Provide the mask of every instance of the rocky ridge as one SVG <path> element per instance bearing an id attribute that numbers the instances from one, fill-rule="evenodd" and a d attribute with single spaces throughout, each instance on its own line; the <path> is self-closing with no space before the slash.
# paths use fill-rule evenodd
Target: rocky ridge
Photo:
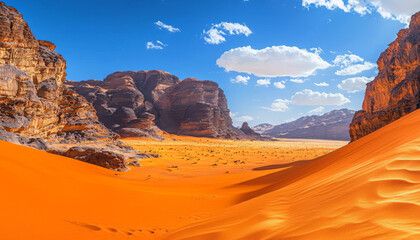
<path id="1" fill-rule="evenodd" d="M 173 134 L 201 137 L 239 139 L 245 135 L 232 125 L 226 98 L 223 91 L 216 82 L 191 78 L 183 80 L 167 72 L 156 70 L 151 71 L 133 71 L 117 72 L 109 75 L 103 81 L 95 80 L 90 80 L 78 82 L 74 81 L 66 81 L 65 84 L 86 98 L 95 107 L 100 121 L 104 123 L 107 127 L 124 137 L 145 137 L 160 138 L 163 131 Z"/>
<path id="2" fill-rule="evenodd" d="M 304 116 L 294 121 L 274 126 L 267 124 L 263 124 L 253 127 L 254 131 L 264 136 L 268 136 L 278 138 L 291 138 L 314 139 L 342 140 L 346 141 L 349 140 L 348 132 L 349 130 L 349 125 L 354 115 L 355 111 L 344 109 L 334 110 L 321 115 Z"/>
<path id="3" fill-rule="evenodd" d="M 357 112 L 350 126 L 350 138 L 354 141 L 390 123 L 415 110 L 420 108 L 420 24 L 420 11 L 412 16 L 409 28 L 400 30 L 398 36 L 380 56 L 377 62 L 379 72 L 376 78 L 372 82 L 368 83 L 362 108 L 362 110 Z"/>
<path id="4" fill-rule="evenodd" d="M 32 33 L 27 23 L 23 20 L 23 16 L 15 8 L 7 6 L 0 1 L 0 139 L 49 151 L 56 152 L 55 144 L 65 144 L 67 148 L 81 144 L 88 145 L 108 145 L 110 151 L 116 150 L 124 152 L 124 158 L 134 156 L 137 152 L 124 146 L 117 140 L 118 136 L 109 130 L 98 120 L 95 110 L 89 102 L 74 91 L 63 85 L 66 75 L 66 60 L 55 51 L 55 45 L 47 41 L 38 41 Z M 126 170 L 127 168 L 123 160 L 115 170 Z M 60 149 L 61 154 L 65 154 L 66 149 Z"/>

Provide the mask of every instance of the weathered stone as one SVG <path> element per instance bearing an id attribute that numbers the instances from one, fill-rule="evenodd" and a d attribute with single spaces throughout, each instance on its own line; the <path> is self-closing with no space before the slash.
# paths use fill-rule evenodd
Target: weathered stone
<path id="1" fill-rule="evenodd" d="M 124 171 L 128 170 L 127 166 L 125 162 L 124 156 L 120 154 L 100 148 L 86 147 L 72 147 L 66 151 L 65 156 L 83 161 L 89 163 L 97 165 L 106 168 L 117 171 Z"/>
<path id="2" fill-rule="evenodd" d="M 45 41 L 37 41 L 20 13 L 15 9 L 0 2 L 0 139 L 3 140 L 52 152 L 57 151 L 43 140 L 45 139 L 53 145 L 62 144 L 72 146 L 93 142 L 98 145 L 105 145 L 110 151 L 132 155 L 134 150 L 125 148 L 121 142 L 117 141 L 118 135 L 110 131 L 99 121 L 94 108 L 87 100 L 72 90 L 63 85 L 66 75 L 66 61 L 62 56 L 54 51 L 55 44 Z M 75 158 L 80 159 L 111 155 L 111 153 L 102 153 L 87 151 L 79 151 L 71 150 L 71 156 Z M 86 161 L 105 167 L 122 170 L 124 166 L 119 165 L 115 162 L 103 163 L 99 161 L 87 160 Z M 100 100 L 101 95 L 97 93 L 98 101 L 106 102 L 105 98 Z M 140 92 L 138 98 L 141 105 L 143 100 Z M 117 109 L 111 109 L 109 115 L 111 115 Z M 89 156 L 83 156 L 84 152 Z"/>
<path id="3" fill-rule="evenodd" d="M 203 137 L 232 138 L 239 138 L 240 131 L 232 126 L 232 121 L 230 117 L 225 95 L 216 82 L 208 81 L 202 81 L 190 78 L 181 81 L 175 76 L 163 71 L 153 70 L 154 71 L 124 72 L 116 72 L 106 77 L 103 82 L 95 80 L 77 82 L 67 81 L 66 83 L 90 101 L 98 112 L 99 118 L 105 125 L 115 131 L 123 137 L 147 137 L 160 138 L 160 129 L 175 134 Z"/>
<path id="4" fill-rule="evenodd" d="M 404 29 L 399 32 L 396 40 L 390 44 L 388 48 L 380 56 L 377 62 L 379 72 L 376 78 L 372 82 L 368 83 L 362 108 L 364 110 L 357 112 L 350 126 L 350 136 L 353 141 L 358 139 L 388 124 L 413 111 L 420 108 L 420 11 L 412 16 L 411 22 L 408 29 Z"/>

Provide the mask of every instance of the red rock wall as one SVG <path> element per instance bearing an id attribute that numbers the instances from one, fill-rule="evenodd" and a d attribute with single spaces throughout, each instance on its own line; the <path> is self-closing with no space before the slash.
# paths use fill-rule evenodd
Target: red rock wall
<path id="1" fill-rule="evenodd" d="M 60 141 L 73 141 L 90 140 L 99 138 L 112 141 L 116 135 L 112 133 L 99 122 L 94 109 L 89 102 L 75 92 L 62 85 L 66 75 L 66 61 L 62 56 L 54 51 L 55 45 L 47 41 L 37 41 L 23 17 L 17 10 L 0 2 L 0 124 L 6 131 L 29 137 L 40 137 Z"/>
<path id="2" fill-rule="evenodd" d="M 110 75 L 103 81 L 93 80 L 78 82 L 67 81 L 66 83 L 86 98 L 95 106 L 100 120 L 108 127 L 125 137 L 158 137 L 160 129 L 170 133 L 184 135 L 204 137 L 227 138 L 238 138 L 240 133 L 232 125 L 226 98 L 223 91 L 219 88 L 217 83 L 210 81 L 203 81 L 191 78 L 181 81 L 175 76 L 163 71 L 153 70 L 152 71 L 124 72 L 117 72 Z"/>
<path id="3" fill-rule="evenodd" d="M 412 16 L 411 22 L 408 29 L 404 29 L 399 32 L 396 40 L 390 44 L 388 48 L 380 56 L 377 62 L 379 72 L 376 78 L 372 82 L 368 83 L 363 104 L 363 110 L 357 112 L 350 126 L 350 136 L 353 141 L 358 139 L 386 125 L 411 112 L 419 108 L 420 91 L 420 11 Z"/>

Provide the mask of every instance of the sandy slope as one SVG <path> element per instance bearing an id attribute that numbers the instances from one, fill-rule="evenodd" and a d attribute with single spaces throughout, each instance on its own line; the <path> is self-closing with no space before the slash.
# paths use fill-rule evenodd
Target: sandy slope
<path id="1" fill-rule="evenodd" d="M 316 142 L 295 141 L 265 142 L 243 142 L 176 137 L 170 141 L 162 142 L 127 140 L 137 148 L 162 154 L 163 158 L 146 160 L 143 166 L 124 173 L 118 173 L 81 162 L 0 141 L 0 179 L 2 183 L 0 203 L 0 239 L 68 240 L 125 239 L 292 239 L 420 239 L 420 110 L 409 115 L 362 139 L 320 158 L 310 161 L 304 161 L 332 150 Z"/>
<path id="2" fill-rule="evenodd" d="M 418 110 L 364 138 L 318 159 L 297 165 L 260 177 L 239 183 L 243 186 L 260 186 L 255 190 L 244 193 L 238 199 L 241 203 L 234 206 L 213 217 L 170 234 L 165 239 L 295 239 L 420 239 L 420 111 Z"/>
<path id="3" fill-rule="evenodd" d="M 191 138 L 184 138 L 173 136 L 172 140 L 162 142 L 150 141 L 129 140 L 136 148 L 155 152 L 161 154 L 162 158 L 148 160 L 143 162 L 143 166 L 124 173 L 119 173 L 71 159 L 0 141 L 0 180 L 2 184 L 0 202 L 0 240 L 30 239 L 34 240 L 99 239 L 155 239 L 178 228 L 191 224 L 201 219 L 215 216 L 219 211 L 237 203 L 237 197 L 246 192 L 257 189 L 261 186 L 241 186 L 241 182 L 259 177 L 275 171 L 284 164 L 297 160 L 311 159 L 331 151 L 344 142 L 282 141 L 269 143 L 263 142 L 245 142 Z"/>

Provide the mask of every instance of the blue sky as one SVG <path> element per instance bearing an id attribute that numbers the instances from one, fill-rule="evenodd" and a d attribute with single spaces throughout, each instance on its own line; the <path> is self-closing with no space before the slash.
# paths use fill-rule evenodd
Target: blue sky
<path id="1" fill-rule="evenodd" d="M 356 3 L 339 0 L 214 0 L 210 1 L 184 0 L 82 0 L 65 1 L 61 0 L 15 0 L 4 2 L 23 13 L 37 39 L 53 41 L 57 46 L 56 50 L 67 59 L 68 80 L 102 79 L 116 71 L 157 69 L 167 71 L 183 79 L 189 77 L 216 81 L 225 92 L 236 125 L 247 119 L 252 126 L 264 122 L 277 124 L 313 113 L 319 114 L 338 108 L 361 109 L 364 94 L 364 84 L 377 74 L 376 61 L 380 54 L 395 38 L 398 31 L 406 27 L 408 16 L 420 9 L 419 0 L 405 0 L 398 1 L 380 0 L 374 5 L 367 0 Z M 155 24 L 159 21 L 164 24 Z"/>

